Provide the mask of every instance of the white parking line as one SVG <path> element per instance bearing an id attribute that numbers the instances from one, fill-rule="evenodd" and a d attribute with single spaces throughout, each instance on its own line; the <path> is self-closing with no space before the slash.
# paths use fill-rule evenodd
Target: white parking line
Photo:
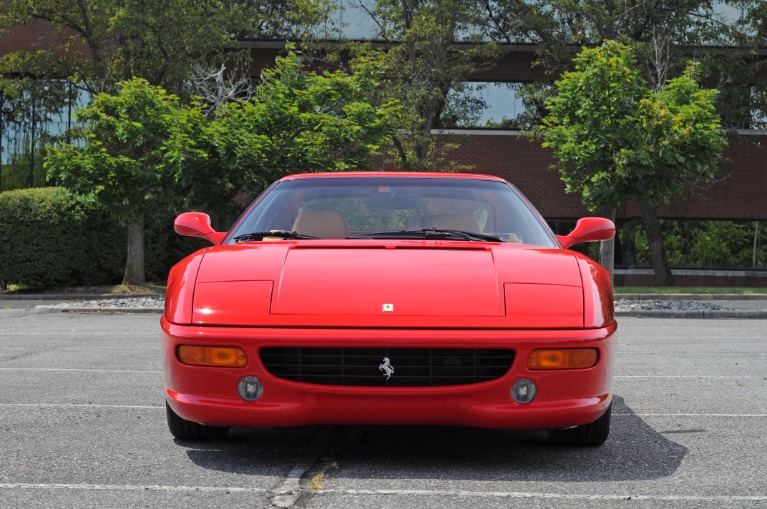
<path id="1" fill-rule="evenodd" d="M 261 488 L 201 486 L 138 485 L 113 485 L 91 484 L 57 484 L 35 483 L 0 483 L 0 489 L 12 489 L 31 490 L 40 489 L 45 490 L 52 489 L 73 490 L 96 491 L 152 491 L 175 492 L 216 492 L 239 493 L 266 493 L 268 490 Z"/>
<path id="2" fill-rule="evenodd" d="M 145 332 L 111 332 L 89 331 L 80 331 L 73 330 L 69 331 L 62 331 L 54 333 L 50 333 L 52 337 L 59 338 L 63 336 L 75 336 L 79 337 L 84 336 L 106 336 L 115 337 L 124 336 L 134 338 L 148 334 Z M 14 336 L 26 336 L 45 337 L 45 332 L 37 331 L 26 331 L 24 332 L 6 332 L 0 333 L 0 338 Z"/>
<path id="3" fill-rule="evenodd" d="M 711 417 L 734 418 L 746 418 L 751 417 L 762 418 L 767 417 L 767 414 L 729 414 L 723 413 L 719 414 L 697 413 L 618 413 L 613 413 L 612 417 L 638 416 L 639 417 Z"/>
<path id="4" fill-rule="evenodd" d="M 0 403 L 0 408 L 22 407 L 23 408 L 54 408 L 58 409 L 63 408 L 102 408 L 125 409 L 164 409 L 164 406 L 136 405 L 119 405 L 97 404 L 57 404 L 35 403 Z"/>
<path id="5" fill-rule="evenodd" d="M 312 491 L 313 495 L 327 496 L 332 495 L 358 495 L 433 496 L 467 498 L 493 498 L 538 499 L 613 501 L 620 500 L 645 501 L 730 502 L 760 502 L 767 501 L 767 495 L 719 495 L 715 496 L 693 495 L 643 495 L 621 494 L 571 494 L 536 492 L 505 492 L 450 490 L 360 490 L 356 489 L 340 490 L 327 489 L 320 491 Z M 135 485 L 80 484 L 15 483 L 0 483 L 0 489 L 39 490 L 123 491 L 199 492 L 256 493 L 266 493 L 271 491 L 263 488 L 204 486 Z"/>
<path id="6" fill-rule="evenodd" d="M 58 353 L 63 351 L 80 350 L 92 351 L 97 350 L 111 350 L 134 351 L 159 352 L 159 348 L 155 346 L 149 346 L 140 348 L 132 347 L 118 347 L 82 344 L 74 345 L 59 345 L 53 344 L 44 349 L 34 350 L 30 351 L 32 347 L 21 345 L 10 345 L 2 347 L 5 350 L 24 350 L 29 351 L 29 354 L 37 354 L 54 352 Z"/>
<path id="7" fill-rule="evenodd" d="M 735 375 L 616 375 L 614 379 L 632 379 L 637 378 L 668 379 L 765 379 L 765 376 Z"/>
<path id="8" fill-rule="evenodd" d="M 26 371 L 59 372 L 80 372 L 113 373 L 128 373 L 151 374 L 162 374 L 162 371 L 158 370 L 124 370 L 96 369 L 74 368 L 43 368 L 21 367 L 0 367 L 0 371 Z"/>
<path id="9" fill-rule="evenodd" d="M 616 500 L 649 501 L 685 501 L 696 502 L 711 501 L 732 502 L 755 501 L 767 501 L 767 495 L 740 496 L 736 495 L 729 496 L 725 495 L 716 496 L 680 495 L 638 495 L 624 494 L 620 495 L 600 494 L 570 494 L 531 492 L 496 492 L 449 490 L 359 490 L 352 489 L 345 490 L 327 490 L 313 492 L 313 494 L 324 495 L 338 494 L 353 495 L 392 495 L 415 496 L 440 496 L 464 498 L 502 498 L 533 499 L 537 498 L 548 499 L 573 500 L 601 500 L 612 501 Z"/>

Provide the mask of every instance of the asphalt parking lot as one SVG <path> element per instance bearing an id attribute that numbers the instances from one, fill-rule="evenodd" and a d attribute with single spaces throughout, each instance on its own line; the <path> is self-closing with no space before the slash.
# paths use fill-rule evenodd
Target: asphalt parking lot
<path id="1" fill-rule="evenodd" d="M 437 428 L 325 427 L 290 429 L 235 430 L 225 442 L 201 444 L 174 442 L 165 425 L 157 314 L 118 315 L 66 313 L 34 313 L 27 309 L 0 310 L 0 507 L 150 507 L 465 508 L 626 507 L 767 508 L 767 320 L 621 318 L 612 433 L 606 445 L 593 449 L 556 448 L 546 442 L 545 433 Z"/>

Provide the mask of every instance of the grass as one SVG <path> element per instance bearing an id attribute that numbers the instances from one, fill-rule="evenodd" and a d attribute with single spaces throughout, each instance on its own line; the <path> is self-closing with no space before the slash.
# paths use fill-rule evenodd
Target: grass
<path id="1" fill-rule="evenodd" d="M 720 294 L 736 294 L 740 295 L 763 294 L 767 294 L 767 288 L 763 288 L 717 287 L 614 287 L 614 294 L 705 294 L 709 295 Z"/>
<path id="2" fill-rule="evenodd" d="M 113 286 L 108 294 L 119 295 L 158 294 L 164 294 L 166 286 L 162 285 L 148 283 L 142 286 L 118 285 Z"/>
<path id="3" fill-rule="evenodd" d="M 327 481 L 328 473 L 331 469 L 335 469 L 339 466 L 335 460 L 328 458 L 323 458 L 321 466 L 317 472 L 312 478 L 307 485 L 307 489 L 313 491 L 319 491 L 324 489 L 324 483 Z"/>
<path id="4" fill-rule="evenodd" d="M 327 479 L 327 472 L 323 471 L 313 476 L 307 487 L 309 490 L 316 491 L 323 490 L 324 488 L 323 484 Z"/>

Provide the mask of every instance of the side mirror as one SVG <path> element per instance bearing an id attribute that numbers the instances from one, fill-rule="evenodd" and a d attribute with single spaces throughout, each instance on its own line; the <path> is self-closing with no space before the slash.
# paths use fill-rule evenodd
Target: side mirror
<path id="1" fill-rule="evenodd" d="M 593 217 L 588 217 L 579 219 L 574 230 L 565 236 L 557 235 L 558 239 L 564 248 L 568 248 L 578 243 L 608 240 L 614 237 L 615 233 L 615 224 L 610 220 L 605 218 Z"/>
<path id="2" fill-rule="evenodd" d="M 198 212 L 188 212 L 180 215 L 174 220 L 174 228 L 177 233 L 183 236 L 198 237 L 204 238 L 215 245 L 219 245 L 228 232 L 217 232 L 212 228 L 210 218 L 207 214 Z"/>

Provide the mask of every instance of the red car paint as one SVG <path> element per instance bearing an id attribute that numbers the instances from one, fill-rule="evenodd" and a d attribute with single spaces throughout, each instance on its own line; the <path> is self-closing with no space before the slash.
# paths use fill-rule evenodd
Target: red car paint
<path id="1" fill-rule="evenodd" d="M 394 197 L 394 187 L 412 182 L 424 187 L 458 183 L 468 188 L 482 181 L 467 208 L 491 235 L 506 222 L 482 186 L 511 186 L 496 177 L 454 174 L 366 173 L 304 174 L 283 179 L 261 196 L 228 234 L 214 231 L 203 214 L 185 214 L 176 221 L 179 233 L 203 237 L 218 245 L 194 253 L 177 264 L 169 276 L 165 313 L 162 319 L 166 393 L 169 406 L 180 418 L 199 424 L 225 426 L 291 426 L 321 424 L 457 425 L 488 428 L 547 429 L 586 425 L 599 419 L 610 405 L 615 331 L 611 282 L 607 271 L 586 256 L 563 248 L 562 244 L 611 238 L 610 221 L 596 218 L 584 219 L 569 236 L 554 236 L 523 197 L 519 199 L 529 210 L 528 224 L 540 222 L 539 244 L 443 238 L 339 238 L 311 239 L 267 238 L 234 242 L 252 216 L 284 182 L 294 186 L 295 206 L 278 201 L 285 210 L 269 214 L 289 224 L 305 205 L 303 183 L 342 186 L 351 181 L 373 182 L 373 197 L 360 198 L 379 205 L 379 212 L 401 206 L 404 215 L 417 213 L 410 191 Z M 260 350 L 271 347 L 429 349 L 506 349 L 514 351 L 514 360 L 506 373 L 494 379 L 471 384 L 428 387 L 325 385 L 293 381 L 273 375 L 262 362 Z M 586 369 L 532 370 L 525 365 L 529 353 L 536 348 L 596 348 L 599 354 L 597 365 Z M 243 348 L 249 363 L 243 368 L 182 365 L 175 354 L 179 345 L 223 345 Z M 537 397 L 528 404 L 515 403 L 510 394 L 513 383 L 521 378 L 532 380 L 537 386 Z M 245 375 L 257 377 L 263 386 L 263 397 L 247 402 L 238 395 L 237 384 Z M 413 186 L 420 202 L 448 203 L 441 190 L 433 197 Z M 394 380 L 399 376 L 397 358 L 392 358 Z M 349 235 L 360 235 L 349 223 Z"/>

